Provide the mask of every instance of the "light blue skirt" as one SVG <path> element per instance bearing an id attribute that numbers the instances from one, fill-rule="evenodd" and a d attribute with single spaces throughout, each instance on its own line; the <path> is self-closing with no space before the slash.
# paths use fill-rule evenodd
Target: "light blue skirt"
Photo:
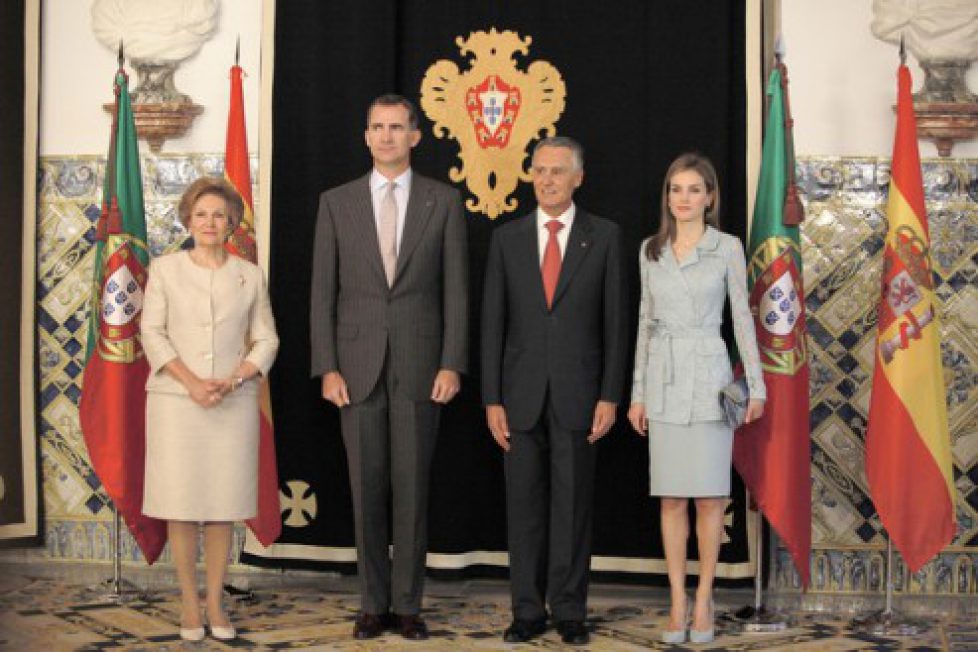
<path id="1" fill-rule="evenodd" d="M 730 485 L 733 432 L 723 421 L 696 422 L 684 425 L 651 421 L 649 425 L 650 469 L 650 495 L 672 497 L 729 497 Z"/>

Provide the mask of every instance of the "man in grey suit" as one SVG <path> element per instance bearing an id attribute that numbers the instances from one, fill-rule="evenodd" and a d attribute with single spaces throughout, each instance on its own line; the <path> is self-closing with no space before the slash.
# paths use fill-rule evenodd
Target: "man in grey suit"
<path id="1" fill-rule="evenodd" d="M 482 319 L 482 389 L 489 429 L 504 452 L 513 621 L 503 636 L 507 643 L 526 642 L 546 631 L 547 602 L 559 633 L 566 644 L 586 645 L 590 637 L 584 624 L 590 559 L 596 443 L 615 422 L 616 406 L 621 397 L 626 347 L 626 312 L 618 226 L 575 206 L 572 196 L 583 180 L 583 155 L 580 145 L 568 137 L 544 138 L 534 149 L 531 171 L 538 210 L 494 230 L 487 262 Z"/>
<path id="2" fill-rule="evenodd" d="M 415 106 L 400 95 L 383 95 L 369 107 L 365 139 L 373 159 L 373 170 L 365 176 L 321 194 L 315 238 L 311 295 L 311 369 L 313 377 L 322 376 L 322 396 L 340 409 L 342 435 L 347 453 L 355 517 L 355 533 L 361 589 L 361 609 L 353 633 L 357 639 L 375 638 L 392 625 L 407 639 L 427 639 L 428 632 L 420 613 L 427 545 L 427 513 L 430 464 L 436 440 L 440 406 L 456 396 L 467 361 L 467 239 L 459 192 L 447 185 L 419 175 L 410 168 L 410 151 L 420 140 Z M 388 553 L 388 523 L 393 506 L 393 561 Z"/>

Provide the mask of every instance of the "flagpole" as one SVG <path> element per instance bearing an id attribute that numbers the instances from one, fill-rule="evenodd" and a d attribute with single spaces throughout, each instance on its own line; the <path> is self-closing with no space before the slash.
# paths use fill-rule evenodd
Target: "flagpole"
<path id="1" fill-rule="evenodd" d="M 788 627 L 788 620 L 786 616 L 777 610 L 770 610 L 763 604 L 763 556 L 764 548 L 763 525 L 763 516 L 758 509 L 755 521 L 755 549 L 756 569 L 754 581 L 754 605 L 744 607 L 737 611 L 735 617 L 742 622 L 742 628 L 745 633 L 765 633 L 783 631 Z"/>
<path id="2" fill-rule="evenodd" d="M 113 514 L 111 540 L 111 550 L 113 569 L 112 577 L 103 581 L 99 584 L 100 600 L 116 604 L 127 604 L 133 602 L 147 600 L 148 592 L 141 591 L 131 582 L 125 580 L 122 574 L 122 522 L 121 515 L 113 502 L 111 506 Z"/>
<path id="3" fill-rule="evenodd" d="M 121 553 L 121 517 L 119 512 L 113 504 L 113 558 L 113 589 L 116 596 L 122 597 L 122 576 Z"/>
<path id="4" fill-rule="evenodd" d="M 858 631 L 875 636 L 914 636 L 929 629 L 930 623 L 922 619 L 909 617 L 893 608 L 894 583 L 893 578 L 893 546 L 891 538 L 887 535 L 884 608 L 866 616 L 853 618 L 852 627 Z"/>

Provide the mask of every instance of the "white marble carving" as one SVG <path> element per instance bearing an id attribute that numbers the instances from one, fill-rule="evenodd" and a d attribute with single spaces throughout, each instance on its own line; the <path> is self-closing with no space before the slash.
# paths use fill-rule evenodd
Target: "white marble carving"
<path id="1" fill-rule="evenodd" d="M 114 52 L 122 40 L 126 55 L 132 59 L 160 62 L 179 62 L 195 54 L 214 32 L 217 26 L 218 0 L 95 0 L 92 5 L 92 29 L 98 41 Z"/>
<path id="2" fill-rule="evenodd" d="M 908 49 L 918 61 L 967 60 L 978 60 L 978 2 L 974 0 L 874 0 L 873 5 L 874 18 L 871 24 L 871 29 L 876 38 L 898 45 L 902 36 Z"/>

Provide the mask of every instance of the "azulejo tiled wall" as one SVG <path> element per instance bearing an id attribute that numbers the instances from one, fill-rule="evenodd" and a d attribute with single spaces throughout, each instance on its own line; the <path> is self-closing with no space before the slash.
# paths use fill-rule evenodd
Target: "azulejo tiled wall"
<path id="1" fill-rule="evenodd" d="M 112 514 L 107 497 L 91 467 L 78 421 L 79 380 L 83 366 L 94 254 L 94 227 L 99 216 L 105 157 L 45 157 L 40 163 L 37 244 L 37 337 L 39 368 L 39 427 L 45 520 L 46 558 L 105 561 L 111 559 Z M 202 175 L 223 175 L 223 155 L 147 155 L 141 159 L 148 241 L 153 256 L 179 246 L 186 235 L 176 216 L 176 205 L 184 188 Z M 124 560 L 142 559 L 127 532 L 121 541 Z M 253 183 L 257 180 L 257 157 L 251 161 Z M 237 545 L 241 545 L 242 530 L 237 530 Z"/>
<path id="2" fill-rule="evenodd" d="M 812 589 L 825 592 L 880 591 L 884 582 L 885 538 L 868 491 L 864 470 L 864 440 L 872 380 L 882 247 L 886 228 L 885 209 L 889 180 L 889 159 L 863 158 L 802 158 L 798 164 L 798 175 L 808 213 L 801 232 L 811 361 L 811 417 L 813 528 Z M 924 186 L 930 229 L 936 291 L 941 302 L 942 353 L 954 463 L 958 529 L 952 545 L 917 574 L 910 576 L 897 555 L 895 566 L 896 590 L 915 593 L 978 594 L 978 273 L 978 160 L 930 160 L 923 162 Z M 796 589 L 799 580 L 784 549 L 776 554 L 776 587 Z"/>

